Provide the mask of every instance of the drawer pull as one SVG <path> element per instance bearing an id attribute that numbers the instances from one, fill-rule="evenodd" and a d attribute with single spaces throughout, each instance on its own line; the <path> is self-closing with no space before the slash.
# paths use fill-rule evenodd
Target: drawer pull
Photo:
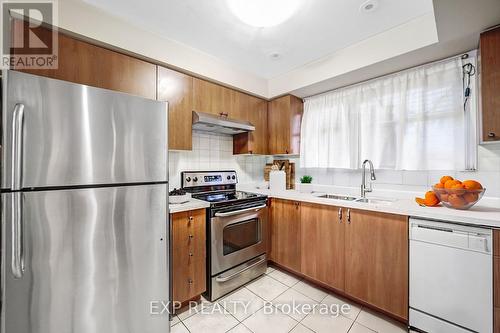
<path id="1" fill-rule="evenodd" d="M 488 135 L 489 138 L 493 138 L 496 137 L 496 134 L 493 132 L 489 132 Z"/>
<path id="2" fill-rule="evenodd" d="M 338 213 L 339 223 L 342 223 L 342 208 L 339 208 Z"/>
<path id="3" fill-rule="evenodd" d="M 193 257 L 193 253 L 189 253 L 189 257 Z"/>
<path id="4" fill-rule="evenodd" d="M 253 262 L 239 271 L 228 276 L 225 276 L 221 275 L 217 276 L 215 280 L 220 283 L 226 282 L 233 279 L 237 277 L 244 272 L 254 267 L 263 263 L 268 259 L 264 258 L 262 259 L 258 259 L 257 261 Z"/>
<path id="5" fill-rule="evenodd" d="M 351 222 L 351 211 L 349 208 L 347 211 L 347 221 L 349 225 Z"/>
<path id="6" fill-rule="evenodd" d="M 188 279 L 188 284 L 191 285 L 193 284 L 193 280 L 192 279 Z"/>
<path id="7" fill-rule="evenodd" d="M 189 235 L 188 237 L 190 240 L 194 238 L 194 236 L 193 235 Z"/>

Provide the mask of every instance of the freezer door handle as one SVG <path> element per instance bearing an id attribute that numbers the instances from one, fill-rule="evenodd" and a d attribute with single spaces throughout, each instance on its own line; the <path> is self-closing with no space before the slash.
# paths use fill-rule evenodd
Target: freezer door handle
<path id="1" fill-rule="evenodd" d="M 23 132 L 24 108 L 23 104 L 17 103 L 14 108 L 12 122 L 12 163 L 11 167 L 12 167 L 11 173 L 12 177 L 11 182 L 11 188 L 13 191 L 20 190 L 22 186 L 22 164 Z"/>
<path id="2" fill-rule="evenodd" d="M 11 206 L 12 235 L 12 260 L 11 264 L 13 276 L 17 279 L 23 278 L 25 268 L 24 265 L 23 230 L 22 215 L 22 211 L 21 207 L 22 203 L 22 192 L 14 192 L 12 197 Z"/>

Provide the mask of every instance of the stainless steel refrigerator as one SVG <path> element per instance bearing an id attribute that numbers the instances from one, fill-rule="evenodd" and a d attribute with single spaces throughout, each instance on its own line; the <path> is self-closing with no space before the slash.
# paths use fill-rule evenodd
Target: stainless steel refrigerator
<path id="1" fill-rule="evenodd" d="M 169 299 L 168 261 L 167 104 L 121 93 L 13 71 L 2 71 L 1 150 L 1 333 L 164 333 L 169 331 L 168 314 L 159 312 L 158 306 Z M 152 303 L 157 310 L 151 313 Z"/>

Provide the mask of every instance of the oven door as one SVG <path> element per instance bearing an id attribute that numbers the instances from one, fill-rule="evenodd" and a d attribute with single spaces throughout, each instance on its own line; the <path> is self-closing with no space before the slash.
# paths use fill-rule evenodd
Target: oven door
<path id="1" fill-rule="evenodd" d="M 268 210 L 265 202 L 260 205 L 248 208 L 242 208 L 232 211 L 220 212 L 216 212 L 211 219 L 211 273 L 214 275 L 241 264 L 266 252 L 267 242 L 267 222 Z"/>

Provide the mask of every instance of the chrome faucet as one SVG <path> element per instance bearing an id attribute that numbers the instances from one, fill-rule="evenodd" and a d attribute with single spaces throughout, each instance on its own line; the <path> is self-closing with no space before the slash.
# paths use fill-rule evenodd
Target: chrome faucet
<path id="1" fill-rule="evenodd" d="M 368 189 L 366 186 L 366 165 L 368 162 L 370 169 L 371 180 L 376 180 L 375 171 L 374 173 L 373 163 L 369 160 L 368 159 L 363 162 L 362 167 L 362 174 L 361 193 L 361 197 L 364 198 L 366 197 L 366 193 L 368 192 L 372 192 L 372 185 L 371 182 Z"/>

